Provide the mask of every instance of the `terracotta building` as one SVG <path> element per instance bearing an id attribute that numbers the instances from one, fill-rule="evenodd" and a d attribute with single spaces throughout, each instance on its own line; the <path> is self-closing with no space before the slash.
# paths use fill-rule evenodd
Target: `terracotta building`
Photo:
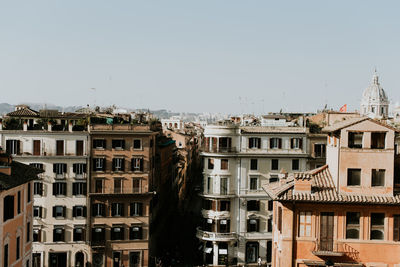
<path id="1" fill-rule="evenodd" d="M 16 267 L 31 266 L 32 262 L 33 218 L 33 180 L 37 179 L 40 170 L 28 166 L 24 164 L 13 161 L 10 155 L 1 152 L 0 155 L 0 250 L 0 266 L 12 266 Z"/>
<path id="2" fill-rule="evenodd" d="M 397 130 L 379 122 L 368 118 L 351 118 L 324 128 L 327 133 L 327 164 L 311 171 L 297 173 L 272 185 L 266 186 L 265 189 L 274 200 L 274 215 L 272 265 L 277 267 L 296 266 L 342 266 L 391 267 L 400 266 L 400 197 L 398 193 L 399 182 L 397 140 Z"/>
<path id="3" fill-rule="evenodd" d="M 157 132 L 153 131 L 149 125 L 119 124 L 121 125 L 93 124 L 90 128 L 91 147 L 90 188 L 89 192 L 91 213 L 90 225 L 91 231 L 92 262 L 94 267 L 99 266 L 149 266 L 149 230 L 150 204 L 153 194 L 151 186 L 155 174 L 154 169 L 155 148 Z"/>

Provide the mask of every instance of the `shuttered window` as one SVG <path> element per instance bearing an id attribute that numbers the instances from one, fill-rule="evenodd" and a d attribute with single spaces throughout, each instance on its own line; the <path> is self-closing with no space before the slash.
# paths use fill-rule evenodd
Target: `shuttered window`
<path id="1" fill-rule="evenodd" d="M 298 236 L 301 237 L 311 237 L 311 227 L 312 212 L 310 211 L 301 211 L 299 214 L 299 231 Z"/>

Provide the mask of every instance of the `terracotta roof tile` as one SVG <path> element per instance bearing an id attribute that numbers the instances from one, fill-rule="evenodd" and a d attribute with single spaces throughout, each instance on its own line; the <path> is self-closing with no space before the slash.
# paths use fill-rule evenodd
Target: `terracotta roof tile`
<path id="1" fill-rule="evenodd" d="M 36 111 L 29 108 L 24 108 L 19 110 L 17 110 L 9 113 L 5 116 L 9 116 L 26 117 L 37 117 L 39 116 L 39 112 Z"/>

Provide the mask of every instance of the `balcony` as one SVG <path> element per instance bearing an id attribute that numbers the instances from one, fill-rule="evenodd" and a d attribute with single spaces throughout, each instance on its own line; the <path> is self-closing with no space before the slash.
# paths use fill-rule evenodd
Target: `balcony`
<path id="1" fill-rule="evenodd" d="M 321 257 L 331 256 L 336 257 L 341 257 L 345 255 L 345 251 L 342 243 L 337 243 L 336 241 L 332 240 L 316 240 L 314 250 L 311 252 L 315 255 Z"/>
<path id="2" fill-rule="evenodd" d="M 230 218 L 230 211 L 220 211 L 208 210 L 202 209 L 202 216 L 206 218 Z"/>
<path id="3" fill-rule="evenodd" d="M 155 125 L 141 125 L 121 124 L 92 124 L 90 125 L 89 126 L 89 131 L 126 131 L 143 132 L 147 132 L 152 131 L 156 129 Z"/>
<path id="4" fill-rule="evenodd" d="M 120 188 L 106 187 L 104 188 L 97 188 L 91 191 L 90 194 L 93 195 L 117 195 L 136 194 L 142 194 L 149 193 L 148 191 L 142 190 L 143 189 L 138 187 L 130 188 Z"/>
<path id="5" fill-rule="evenodd" d="M 223 233 L 209 232 L 201 230 L 199 226 L 197 229 L 196 237 L 202 240 L 211 241 L 218 241 L 225 242 L 232 241 L 237 239 L 237 237 L 236 233 L 232 232 L 233 233 Z"/>
<path id="6" fill-rule="evenodd" d="M 235 153 L 237 151 L 236 147 L 207 147 L 203 146 L 201 150 L 203 151 L 201 152 L 218 153 Z"/>

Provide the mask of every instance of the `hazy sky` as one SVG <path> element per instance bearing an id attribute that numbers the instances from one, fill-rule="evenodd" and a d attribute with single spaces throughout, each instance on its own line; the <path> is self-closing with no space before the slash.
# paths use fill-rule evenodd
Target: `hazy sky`
<path id="1" fill-rule="evenodd" d="M 400 1 L 290 1 L 244 0 L 158 1 L 62 0 L 34 1 L 0 1 L 0 75 L 1 101 L 15 104 L 23 102 L 46 102 L 61 105 L 115 105 L 135 108 L 166 109 L 176 111 L 239 113 L 243 112 L 292 111 L 313 111 L 326 105 L 336 109 L 347 102 L 349 109 L 358 109 L 362 91 L 370 83 L 375 65 L 380 75 L 380 81 L 393 102 L 400 101 Z"/>

